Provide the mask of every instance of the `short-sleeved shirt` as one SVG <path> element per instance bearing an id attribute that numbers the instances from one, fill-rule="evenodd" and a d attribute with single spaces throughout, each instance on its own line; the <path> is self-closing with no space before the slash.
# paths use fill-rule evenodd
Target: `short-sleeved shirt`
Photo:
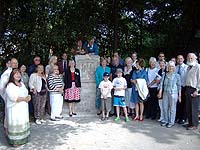
<path id="1" fill-rule="evenodd" d="M 112 84 L 113 82 L 113 87 L 119 88 L 123 88 L 127 86 L 127 83 L 125 78 L 123 77 L 118 78 L 120 77 L 116 77 L 116 79 L 115 77 L 113 81 Z M 116 91 L 115 89 L 114 94 L 116 96 L 125 96 L 125 90 Z"/>
<path id="2" fill-rule="evenodd" d="M 100 82 L 99 87 L 101 90 L 102 88 L 101 98 L 103 98 L 103 96 L 107 95 L 107 97 L 111 97 L 111 90 L 113 89 L 113 85 L 112 85 L 111 81 L 107 80 L 109 81 L 104 81 L 104 80 Z M 108 95 L 106 94 L 109 93 Z"/>

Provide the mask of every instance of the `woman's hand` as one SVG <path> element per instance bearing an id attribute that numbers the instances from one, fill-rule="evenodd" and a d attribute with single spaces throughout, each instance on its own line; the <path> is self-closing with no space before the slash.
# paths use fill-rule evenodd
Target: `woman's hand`
<path id="1" fill-rule="evenodd" d="M 38 93 L 37 92 L 34 88 L 29 91 L 32 92 L 34 94 Z"/>
<path id="2" fill-rule="evenodd" d="M 31 96 L 29 95 L 25 97 L 25 101 L 28 102 L 31 100 Z"/>
<path id="3" fill-rule="evenodd" d="M 197 97 L 198 95 L 198 91 L 197 90 L 193 92 L 193 97 Z"/>
<path id="4" fill-rule="evenodd" d="M 57 91 L 61 93 L 63 93 L 63 87 L 59 88 L 57 88 Z"/>
<path id="5" fill-rule="evenodd" d="M 17 98 L 17 102 L 23 102 L 21 101 L 29 102 L 31 100 L 31 96 L 29 95 L 25 97 L 19 97 Z"/>
<path id="6" fill-rule="evenodd" d="M 181 103 L 181 95 L 178 96 L 179 103 Z"/>
<path id="7" fill-rule="evenodd" d="M 107 95 L 102 97 L 105 99 L 107 99 Z"/>
<path id="8" fill-rule="evenodd" d="M 158 94 L 157 95 L 157 96 L 159 99 L 162 98 L 162 90 L 159 90 Z"/>
<path id="9" fill-rule="evenodd" d="M 137 82 L 137 80 L 131 80 L 131 84 L 132 83 L 136 84 Z"/>

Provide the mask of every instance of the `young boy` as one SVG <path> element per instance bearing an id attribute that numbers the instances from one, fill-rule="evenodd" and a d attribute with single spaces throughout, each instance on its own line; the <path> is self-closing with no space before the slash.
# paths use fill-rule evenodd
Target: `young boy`
<path id="1" fill-rule="evenodd" d="M 120 107 L 122 107 L 125 115 L 125 121 L 128 122 L 129 120 L 128 115 L 127 117 L 127 113 L 125 101 L 125 89 L 127 88 L 127 84 L 126 80 L 122 75 L 123 72 L 121 68 L 119 68 L 116 70 L 116 74 L 117 76 L 118 77 L 114 78 L 113 82 L 114 92 L 114 106 L 116 106 L 116 110 L 117 116 L 115 119 L 116 122 L 120 121 L 119 113 L 120 109 Z"/>
<path id="2" fill-rule="evenodd" d="M 102 116 L 101 120 L 104 121 L 105 119 L 107 120 L 109 116 L 109 113 L 111 109 L 111 90 L 113 89 L 113 85 L 112 85 L 111 81 L 107 80 L 109 79 L 109 74 L 110 73 L 106 72 L 102 75 L 104 76 L 104 80 L 100 82 L 99 86 L 101 93 L 101 102 L 102 112 Z M 106 115 L 105 117 L 105 113 L 106 111 Z"/>

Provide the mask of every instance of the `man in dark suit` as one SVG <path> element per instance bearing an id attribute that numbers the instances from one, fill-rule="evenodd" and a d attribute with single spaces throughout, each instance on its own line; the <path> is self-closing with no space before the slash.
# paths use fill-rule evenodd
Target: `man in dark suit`
<path id="1" fill-rule="evenodd" d="M 28 74 L 29 76 L 36 71 L 37 66 L 41 63 L 41 58 L 39 56 L 35 56 L 33 60 L 33 64 L 30 65 L 28 70 Z"/>
<path id="2" fill-rule="evenodd" d="M 62 61 L 61 59 L 58 63 L 58 66 L 60 74 L 63 74 L 64 76 L 64 72 L 66 72 L 68 65 L 68 61 L 67 60 L 68 56 L 66 52 L 65 51 L 62 55 Z"/>

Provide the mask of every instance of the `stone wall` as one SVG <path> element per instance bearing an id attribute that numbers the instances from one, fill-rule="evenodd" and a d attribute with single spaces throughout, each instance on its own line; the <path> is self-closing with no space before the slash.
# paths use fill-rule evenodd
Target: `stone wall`
<path id="1" fill-rule="evenodd" d="M 95 74 L 95 72 L 96 68 L 99 66 L 100 62 L 100 57 L 95 55 L 90 56 L 88 55 L 77 55 L 75 56 L 76 64 L 76 69 L 77 67 L 80 71 L 81 79 L 82 88 L 81 86 L 81 102 L 76 105 L 76 110 L 80 112 L 90 112 L 94 113 L 96 112 L 95 107 L 96 89 Z"/>

